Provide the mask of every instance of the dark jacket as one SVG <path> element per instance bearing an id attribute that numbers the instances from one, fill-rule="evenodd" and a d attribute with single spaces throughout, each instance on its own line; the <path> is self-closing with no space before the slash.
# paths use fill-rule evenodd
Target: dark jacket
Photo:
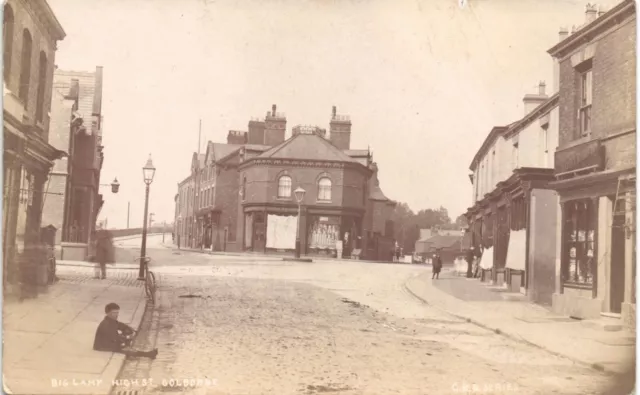
<path id="1" fill-rule="evenodd" d="M 121 350 L 129 341 L 124 337 L 134 333 L 133 329 L 125 324 L 111 318 L 105 317 L 98 327 L 95 336 L 93 349 L 99 351 L 108 351 L 115 352 Z"/>
<path id="2" fill-rule="evenodd" d="M 100 263 L 111 263 L 115 262 L 115 249 L 113 244 L 113 240 L 112 236 L 110 232 L 106 230 L 100 230 L 96 232 L 96 261 Z"/>
<path id="3" fill-rule="evenodd" d="M 432 262 L 433 270 L 433 271 L 438 273 L 441 271 L 443 263 L 441 257 L 438 255 L 434 255 Z"/>

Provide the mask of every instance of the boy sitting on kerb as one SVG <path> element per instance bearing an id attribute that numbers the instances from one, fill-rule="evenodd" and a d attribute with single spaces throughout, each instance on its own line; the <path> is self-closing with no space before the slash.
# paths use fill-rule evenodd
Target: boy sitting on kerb
<path id="1" fill-rule="evenodd" d="M 127 325 L 122 323 L 117 320 L 120 308 L 116 303 L 108 303 L 105 308 L 105 317 L 98 327 L 96 332 L 93 349 L 99 351 L 116 352 L 135 357 L 147 357 L 152 359 L 156 358 L 158 352 L 157 348 L 151 351 L 141 351 L 130 349 L 129 347 L 132 341 L 135 330 Z"/>

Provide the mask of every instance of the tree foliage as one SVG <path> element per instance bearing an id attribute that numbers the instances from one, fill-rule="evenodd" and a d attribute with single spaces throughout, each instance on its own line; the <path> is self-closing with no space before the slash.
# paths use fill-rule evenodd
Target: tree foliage
<path id="1" fill-rule="evenodd" d="M 441 206 L 437 209 L 424 209 L 414 213 L 406 203 L 398 203 L 395 208 L 392 218 L 394 222 L 394 232 L 395 238 L 400 246 L 404 248 L 404 252 L 407 253 L 414 251 L 415 243 L 420 238 L 420 229 L 424 229 L 436 227 L 449 228 L 459 228 L 456 223 L 452 223 L 448 213 L 447 209 Z"/>

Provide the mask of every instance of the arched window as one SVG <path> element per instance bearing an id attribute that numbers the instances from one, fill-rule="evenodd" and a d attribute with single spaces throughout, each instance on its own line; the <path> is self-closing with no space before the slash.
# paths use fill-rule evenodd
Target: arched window
<path id="1" fill-rule="evenodd" d="M 4 59 L 3 65 L 4 69 L 4 78 L 8 86 L 8 82 L 11 68 L 13 36 L 14 26 L 14 16 L 12 8 L 8 4 L 4 6 L 3 21 L 3 41 L 4 49 L 3 53 Z"/>
<path id="2" fill-rule="evenodd" d="M 44 115 L 44 107 L 45 91 L 47 84 L 47 58 L 45 53 L 42 50 L 40 53 L 39 65 L 38 86 L 37 96 L 36 117 L 36 121 L 43 121 Z"/>
<path id="3" fill-rule="evenodd" d="M 31 66 L 32 44 L 32 40 L 31 35 L 27 29 L 24 29 L 23 34 L 22 52 L 21 61 L 19 96 L 23 103 L 25 108 L 29 107 L 28 106 L 28 99 L 30 83 Z"/>
<path id="4" fill-rule="evenodd" d="M 292 180 L 290 176 L 281 176 L 278 181 L 278 197 L 281 198 L 290 198 L 291 196 L 291 190 Z"/>
<path id="5" fill-rule="evenodd" d="M 331 201 L 331 190 L 332 184 L 330 179 L 326 177 L 324 177 L 319 180 L 318 185 L 318 200 L 321 201 Z"/>

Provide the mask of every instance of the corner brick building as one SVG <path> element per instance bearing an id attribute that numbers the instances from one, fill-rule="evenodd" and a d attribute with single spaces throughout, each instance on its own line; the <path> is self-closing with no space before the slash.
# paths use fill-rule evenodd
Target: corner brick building
<path id="1" fill-rule="evenodd" d="M 557 63 L 557 75 L 559 79 L 559 146 L 555 155 L 555 181 L 551 185 L 559 193 L 561 210 L 558 216 L 556 263 L 556 290 L 553 296 L 553 307 L 557 312 L 582 318 L 598 318 L 602 313 L 620 317 L 629 325 L 635 324 L 635 208 L 636 134 L 636 15 L 634 1 L 626 0 L 605 13 L 588 4 L 586 12 L 586 24 L 573 30 L 571 35 L 563 29 L 564 39 L 548 51 Z"/>
<path id="2" fill-rule="evenodd" d="M 99 192 L 101 170 L 104 159 L 102 140 L 102 125 L 103 121 L 102 106 L 103 68 L 98 66 L 94 72 L 56 70 L 54 74 L 53 95 L 51 112 L 50 143 L 55 147 L 68 153 L 68 157 L 56 162 L 50 174 L 48 194 L 45 201 L 42 225 L 56 227 L 56 251 L 59 259 L 84 260 L 90 252 L 91 236 L 95 228 L 97 217 L 104 202 L 103 197 Z"/>
<path id="3" fill-rule="evenodd" d="M 395 202 L 388 199 L 381 190 L 377 176 L 377 166 L 368 150 L 350 150 L 351 123 L 348 117 L 338 115 L 334 106 L 331 117 L 329 137 L 325 129 L 300 125 L 293 127 L 291 137 L 285 141 L 286 117 L 274 105 L 263 120 L 253 119 L 249 122 L 247 132 L 229 131 L 227 144 L 209 142 L 205 154 L 192 156 L 191 175 L 178 185 L 176 232 L 182 246 L 211 249 L 215 251 L 294 252 L 296 235 L 300 237 L 302 254 L 336 256 L 338 241 L 343 243 L 343 256 L 348 257 L 354 252 L 360 251 L 360 256 L 369 259 L 390 259 L 393 229 L 390 219 Z M 293 191 L 300 186 L 307 192 L 299 208 Z M 300 235 L 296 234 L 300 208 Z"/>

